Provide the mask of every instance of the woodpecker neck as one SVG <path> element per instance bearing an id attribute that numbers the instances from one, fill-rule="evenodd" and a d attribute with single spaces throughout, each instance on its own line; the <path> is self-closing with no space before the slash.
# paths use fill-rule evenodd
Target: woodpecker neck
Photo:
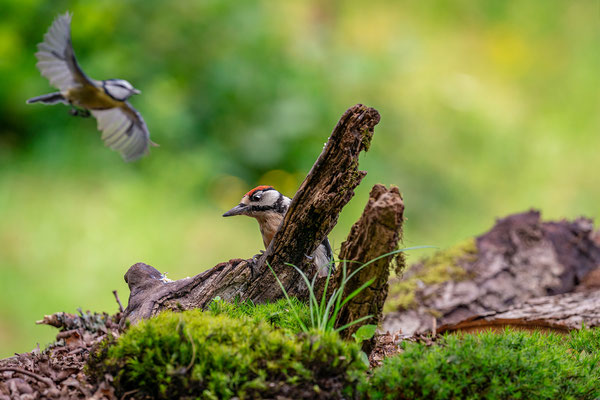
<path id="1" fill-rule="evenodd" d="M 262 236 L 265 249 L 267 249 L 274 236 L 282 222 L 284 215 L 273 211 L 270 211 L 258 214 L 255 217 L 259 224 L 260 231 Z"/>

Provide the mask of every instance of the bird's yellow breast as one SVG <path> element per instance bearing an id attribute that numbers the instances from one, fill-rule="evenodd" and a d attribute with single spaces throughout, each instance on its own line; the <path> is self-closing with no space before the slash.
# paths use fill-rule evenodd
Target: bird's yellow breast
<path id="1" fill-rule="evenodd" d="M 67 92 L 62 94 L 73 104 L 90 110 L 107 109 L 123 106 L 123 102 L 115 100 L 109 96 L 100 88 L 88 85 L 71 88 Z"/>

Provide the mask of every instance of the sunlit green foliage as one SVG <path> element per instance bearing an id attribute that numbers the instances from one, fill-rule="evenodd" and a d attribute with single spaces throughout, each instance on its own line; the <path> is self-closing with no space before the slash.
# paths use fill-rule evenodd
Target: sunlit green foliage
<path id="1" fill-rule="evenodd" d="M 385 360 L 382 367 L 374 370 L 372 377 L 361 384 L 359 389 L 366 398 L 373 399 L 538 399 L 596 399 L 600 394 L 600 329 L 573 332 L 569 338 L 559 335 L 508 331 L 502 334 L 488 333 L 477 335 L 447 336 L 438 344 L 428 347 L 422 344 L 406 344 L 402 353 Z M 581 347 L 592 351 L 580 352 Z"/>
<path id="2" fill-rule="evenodd" d="M 376 107 L 383 115 L 369 152 L 361 161 L 361 168 L 369 172 L 329 238 L 337 248 L 362 210 L 372 183 L 398 184 L 406 202 L 405 245 L 432 244 L 443 248 L 487 229 L 496 217 L 536 206 L 549 218 L 585 216 L 600 217 L 597 150 L 600 146 L 599 71 L 597 4 L 592 1 L 499 1 L 437 0 L 433 2 L 360 1 L 186 0 L 159 1 L 3 0 L 0 9 L 0 326 L 0 358 L 50 341 L 55 332 L 50 328 L 33 326 L 33 321 L 55 311 L 74 311 L 78 306 L 96 310 L 116 309 L 110 290 L 118 289 L 124 302 L 128 292 L 122 277 L 129 265 L 144 260 L 175 279 L 196 274 L 226 259 L 253 255 L 263 246 L 254 220 L 222 220 L 220 216 L 253 185 L 269 183 L 291 197 L 344 109 L 358 102 Z M 159 148 L 153 148 L 151 156 L 135 164 L 124 164 L 118 154 L 103 147 L 93 119 L 72 118 L 64 106 L 25 105 L 25 99 L 53 90 L 35 67 L 35 47 L 56 15 L 67 10 L 73 11 L 73 42 L 80 64 L 92 78 L 125 78 L 143 91 L 131 101 L 142 113 Z"/>
<path id="3" fill-rule="evenodd" d="M 279 394 L 284 393 L 291 398 L 311 398 L 320 394 L 326 398 L 340 398 L 343 390 L 350 395 L 355 389 L 356 381 L 366 367 L 359 358 L 359 348 L 356 344 L 343 342 L 335 333 L 292 335 L 267 324 L 244 318 L 232 319 L 223 315 L 215 316 L 199 311 L 190 311 L 181 313 L 164 313 L 129 329 L 113 346 L 93 356 L 90 370 L 101 377 L 108 372 L 115 376 L 114 382 L 120 394 L 137 389 L 136 398 L 179 398 L 183 396 L 197 396 L 204 399 L 245 398 L 274 398 Z"/>

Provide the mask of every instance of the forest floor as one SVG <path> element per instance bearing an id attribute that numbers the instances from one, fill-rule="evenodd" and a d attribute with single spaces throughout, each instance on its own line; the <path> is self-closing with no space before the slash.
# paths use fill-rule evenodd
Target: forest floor
<path id="1" fill-rule="evenodd" d="M 369 356 L 370 368 L 379 368 L 384 360 L 402 352 L 407 343 L 418 343 L 425 346 L 435 345 L 442 337 L 440 333 L 461 331 L 468 333 L 491 329 L 499 332 L 509 327 L 521 330 L 564 334 L 582 327 L 592 328 L 600 325 L 600 236 L 589 220 L 542 222 L 539 213 L 532 211 L 503 218 L 488 232 L 470 241 L 439 253 L 410 267 L 404 276 L 391 279 L 383 332 L 375 336 L 375 346 Z M 122 312 L 112 315 L 79 311 L 79 315 L 56 313 L 39 322 L 59 328 L 55 342 L 43 350 L 39 349 L 0 360 L 0 399 L 70 398 L 117 399 L 112 375 L 106 374 L 102 379 L 92 378 L 86 371 L 86 364 L 100 343 L 110 336 L 118 337 Z M 121 399 L 135 393 L 120 393 Z"/>

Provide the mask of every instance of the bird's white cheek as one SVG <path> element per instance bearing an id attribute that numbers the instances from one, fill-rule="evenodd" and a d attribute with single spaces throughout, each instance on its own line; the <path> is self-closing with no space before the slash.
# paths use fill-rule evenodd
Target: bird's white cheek
<path id="1" fill-rule="evenodd" d="M 111 86 L 106 88 L 107 91 L 110 96 L 117 100 L 122 101 L 126 100 L 131 94 L 131 91 L 127 89 L 116 86 Z"/>

